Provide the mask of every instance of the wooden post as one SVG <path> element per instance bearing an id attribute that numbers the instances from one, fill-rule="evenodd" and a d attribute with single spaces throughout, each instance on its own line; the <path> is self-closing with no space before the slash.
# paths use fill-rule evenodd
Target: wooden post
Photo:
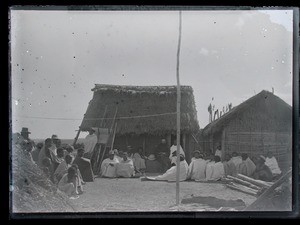
<path id="1" fill-rule="evenodd" d="M 79 135 L 81 131 L 80 126 L 79 129 L 74 140 L 73 145 L 74 147 L 78 139 Z"/>
<path id="2" fill-rule="evenodd" d="M 181 39 L 181 11 L 179 11 L 179 36 L 178 40 L 177 59 L 177 66 L 176 70 L 177 78 L 177 153 L 176 172 L 176 205 L 179 205 L 179 190 L 180 186 L 179 186 L 180 166 L 180 120 L 181 115 L 180 111 L 181 101 L 181 91 L 180 87 L 179 70 L 180 49 Z"/>
<path id="3" fill-rule="evenodd" d="M 143 153 L 145 157 L 146 148 L 145 150 L 146 144 L 146 136 L 144 133 L 143 138 Z"/>
<path id="4" fill-rule="evenodd" d="M 187 159 L 189 155 L 189 154 L 186 144 L 186 134 L 184 133 L 183 132 L 182 137 L 183 146 L 182 146 L 186 156 Z"/>

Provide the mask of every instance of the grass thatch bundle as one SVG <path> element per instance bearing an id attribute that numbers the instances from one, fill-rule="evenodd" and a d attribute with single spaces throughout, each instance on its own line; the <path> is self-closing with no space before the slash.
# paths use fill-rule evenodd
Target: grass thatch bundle
<path id="1" fill-rule="evenodd" d="M 32 163 L 26 152 L 17 145 L 14 145 L 12 149 L 12 177 L 11 181 L 12 201 L 13 213 L 24 212 L 70 212 L 74 211 L 74 208 L 70 202 L 65 194 L 58 190 L 56 186 L 48 179 L 40 168 L 36 164 Z"/>
<path id="2" fill-rule="evenodd" d="M 81 130 L 85 131 L 90 127 L 109 127 L 117 107 L 117 120 L 118 125 L 117 130 L 117 135 L 134 134 L 138 135 L 142 134 L 161 135 L 167 132 L 172 133 L 176 133 L 176 116 L 177 86 L 127 86 L 105 85 L 100 85 L 96 84 L 94 89 L 91 90 L 94 91 L 93 99 L 90 102 L 88 108 L 81 125 Z M 195 107 L 195 103 L 193 93 L 193 89 L 189 86 L 181 86 L 181 130 L 184 132 L 193 132 L 198 130 L 197 112 Z M 105 119 L 102 123 L 102 118 L 104 114 L 107 105 L 107 117 L 111 119 Z"/>

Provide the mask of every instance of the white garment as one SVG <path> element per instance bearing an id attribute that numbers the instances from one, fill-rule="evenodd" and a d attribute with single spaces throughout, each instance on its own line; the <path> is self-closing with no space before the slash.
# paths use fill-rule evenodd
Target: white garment
<path id="1" fill-rule="evenodd" d="M 89 133 L 85 138 L 84 143 L 84 148 L 86 153 L 90 153 L 91 154 L 94 149 L 94 148 L 97 143 L 97 136 L 95 133 L 93 134 L 90 135 Z"/>
<path id="2" fill-rule="evenodd" d="M 232 157 L 230 160 L 233 162 L 237 169 L 239 166 L 239 164 L 243 163 L 242 162 L 242 158 L 239 156 L 235 156 L 237 157 Z"/>
<path id="3" fill-rule="evenodd" d="M 188 170 L 188 177 L 192 179 L 193 180 L 199 181 L 200 180 L 205 180 L 205 174 L 206 166 L 207 162 L 204 159 L 200 158 L 198 159 L 194 158 L 190 164 Z"/>
<path id="4" fill-rule="evenodd" d="M 212 180 L 212 178 L 214 167 L 215 162 L 213 161 L 209 161 L 208 163 L 207 161 L 205 173 L 206 180 Z"/>
<path id="5" fill-rule="evenodd" d="M 172 181 L 176 181 L 176 172 L 177 174 L 176 166 L 173 166 L 162 175 L 155 177 L 155 180 L 163 180 Z M 186 161 L 185 160 L 180 162 L 180 170 L 179 181 L 183 181 L 187 179 L 188 167 L 188 165 Z"/>
<path id="6" fill-rule="evenodd" d="M 218 163 L 214 163 L 213 167 L 213 171 L 210 179 L 213 180 L 217 180 L 225 176 L 224 166 L 222 162 L 216 162 Z"/>
<path id="7" fill-rule="evenodd" d="M 170 152 L 169 159 L 171 160 L 171 164 L 174 163 L 175 163 L 176 166 L 177 156 L 172 156 L 173 152 L 176 152 L 177 150 L 177 145 L 172 145 L 170 148 Z M 184 155 L 185 157 L 185 154 L 181 146 L 180 147 L 180 154 Z"/>
<path id="8" fill-rule="evenodd" d="M 281 171 L 278 165 L 276 158 L 274 156 L 270 158 L 266 157 L 266 159 L 265 163 L 270 169 L 273 175 L 281 174 Z"/>
<path id="9" fill-rule="evenodd" d="M 215 153 L 215 156 L 219 156 L 221 159 L 222 155 L 222 151 L 217 149 Z"/>
<path id="10" fill-rule="evenodd" d="M 118 163 L 116 165 L 116 176 L 119 177 L 132 177 L 134 174 L 134 168 L 133 161 L 130 159 L 128 157 L 126 161 L 123 160 L 123 159 Z"/>
<path id="11" fill-rule="evenodd" d="M 100 174 L 105 177 L 109 177 L 111 178 L 116 177 L 116 164 L 119 163 L 118 159 L 114 158 L 112 161 L 110 158 L 108 158 L 104 160 L 103 161 L 101 165 L 101 169 Z M 111 165 L 112 163 L 113 165 L 113 166 Z"/>

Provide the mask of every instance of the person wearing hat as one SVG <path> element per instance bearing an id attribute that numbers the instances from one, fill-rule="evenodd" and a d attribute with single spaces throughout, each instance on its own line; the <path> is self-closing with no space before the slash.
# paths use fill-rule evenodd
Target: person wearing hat
<path id="1" fill-rule="evenodd" d="M 123 153 L 123 158 L 120 162 L 116 164 L 116 177 L 120 177 L 127 178 L 133 177 L 135 175 L 134 170 L 134 166 L 133 161 L 129 158 L 128 157 L 128 153 L 126 152 Z"/>
<path id="2" fill-rule="evenodd" d="M 98 139 L 94 129 L 93 128 L 89 128 L 88 132 L 90 133 L 85 137 L 84 141 L 85 157 L 89 159 L 91 159 L 94 149 L 98 141 Z"/>
<path id="3" fill-rule="evenodd" d="M 146 167 L 146 171 L 144 172 L 151 173 L 161 173 L 162 171 L 162 167 L 161 163 L 157 160 L 154 154 L 150 154 L 147 158 L 145 162 Z"/>
<path id="4" fill-rule="evenodd" d="M 256 169 L 253 175 L 253 178 L 256 179 L 265 181 L 269 182 L 272 181 L 273 177 L 273 175 L 270 169 L 265 163 L 266 160 L 264 156 L 260 155 L 258 159 L 257 160 Z"/>
<path id="5" fill-rule="evenodd" d="M 32 133 L 30 132 L 29 131 L 27 127 L 22 127 L 21 134 L 21 135 L 24 139 L 29 141 L 30 140 L 29 135 L 30 134 Z"/>
<path id="6" fill-rule="evenodd" d="M 119 159 L 115 158 L 115 154 L 114 150 L 110 150 L 109 153 L 109 158 L 104 159 L 101 165 L 100 175 L 103 177 L 109 178 L 113 178 L 116 177 L 116 164 L 120 162 L 117 160 Z"/>
<path id="7" fill-rule="evenodd" d="M 172 182 L 176 181 L 177 173 L 177 165 L 173 166 L 169 169 L 163 174 L 158 176 L 152 177 L 150 177 L 150 180 L 159 181 L 167 181 Z M 180 168 L 179 181 L 183 181 L 187 179 L 188 167 L 188 165 L 183 154 L 180 154 Z"/>
<path id="8" fill-rule="evenodd" d="M 195 180 L 196 181 L 200 181 L 205 180 L 205 176 L 206 162 L 204 159 L 204 158 L 203 154 L 199 153 L 201 152 L 197 150 L 195 151 L 194 152 L 194 160 L 192 160 L 189 166 L 188 171 L 187 179 Z"/>

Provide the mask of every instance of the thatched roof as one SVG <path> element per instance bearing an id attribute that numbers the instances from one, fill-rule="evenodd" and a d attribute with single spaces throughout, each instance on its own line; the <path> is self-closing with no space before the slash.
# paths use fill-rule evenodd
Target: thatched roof
<path id="1" fill-rule="evenodd" d="M 200 132 L 204 135 L 208 135 L 212 132 L 216 132 L 221 130 L 229 123 L 239 115 L 240 115 L 247 110 L 251 108 L 252 112 L 257 111 L 257 114 L 262 114 L 262 111 L 267 113 L 260 116 L 267 116 L 268 121 L 275 119 L 284 118 L 288 120 L 291 120 L 292 111 L 292 107 L 280 98 L 272 93 L 264 90 L 245 101 L 231 110 L 222 116 L 218 119 L 210 123 Z M 267 107 L 269 109 L 266 111 Z"/>
<path id="2" fill-rule="evenodd" d="M 81 125 L 81 130 L 85 131 L 90 127 L 109 127 L 112 121 L 117 106 L 118 107 L 117 116 L 117 135 L 132 134 L 138 135 L 142 134 L 161 135 L 168 133 L 176 133 L 176 110 L 177 90 L 177 86 L 132 86 L 104 85 L 96 84 L 92 91 L 94 91 L 93 98 L 90 102 Z M 181 131 L 187 133 L 196 131 L 199 127 L 197 117 L 197 112 L 196 110 L 192 87 L 188 86 L 181 86 Z M 106 105 L 107 107 L 107 114 L 106 118 L 101 126 L 102 120 L 98 119 L 103 117 Z"/>

